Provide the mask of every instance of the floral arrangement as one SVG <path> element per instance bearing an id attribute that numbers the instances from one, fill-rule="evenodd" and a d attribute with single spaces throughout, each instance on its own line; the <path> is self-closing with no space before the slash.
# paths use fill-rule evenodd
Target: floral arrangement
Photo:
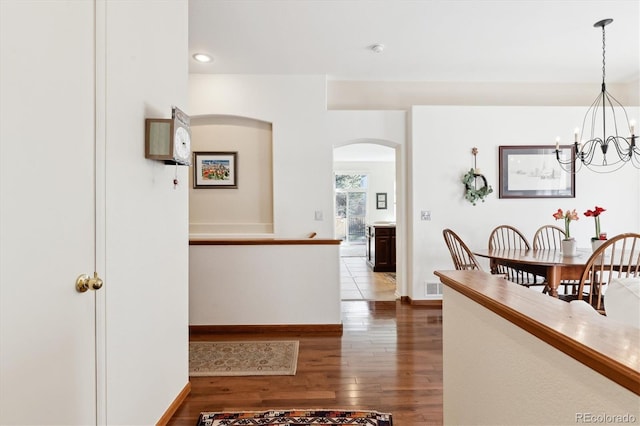
<path id="1" fill-rule="evenodd" d="M 607 234 L 601 232 L 600 223 L 600 217 L 598 216 L 603 212 L 607 210 L 601 207 L 595 206 L 594 210 L 588 210 L 583 214 L 587 217 L 594 217 L 595 223 L 595 237 L 590 238 L 593 240 L 607 240 Z"/>
<path id="2" fill-rule="evenodd" d="M 579 216 L 575 209 L 573 210 L 566 210 L 564 213 L 562 209 L 558 209 L 558 211 L 552 215 L 557 220 L 564 219 L 565 225 L 565 239 L 567 240 L 572 239 L 570 235 L 570 222 L 574 220 L 579 220 Z"/>

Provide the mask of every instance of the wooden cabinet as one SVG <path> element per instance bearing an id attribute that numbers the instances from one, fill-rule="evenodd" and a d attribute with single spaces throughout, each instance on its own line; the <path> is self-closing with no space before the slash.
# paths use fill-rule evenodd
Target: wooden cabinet
<path id="1" fill-rule="evenodd" d="M 367 225 L 366 230 L 366 256 L 367 262 L 374 272 L 396 272 L 396 235 L 395 226 L 387 226 Z"/>

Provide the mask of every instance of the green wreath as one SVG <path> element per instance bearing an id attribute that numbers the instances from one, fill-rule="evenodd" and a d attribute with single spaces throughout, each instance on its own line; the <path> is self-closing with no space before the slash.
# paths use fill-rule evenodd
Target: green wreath
<path id="1" fill-rule="evenodd" d="M 465 186 L 465 191 L 464 198 L 470 202 L 475 206 L 478 200 L 484 202 L 484 198 L 489 194 L 493 192 L 493 189 L 489 186 L 485 177 L 481 174 L 476 174 L 473 168 L 463 176 L 462 181 Z M 476 179 L 478 178 L 482 179 L 483 185 L 476 189 Z"/>

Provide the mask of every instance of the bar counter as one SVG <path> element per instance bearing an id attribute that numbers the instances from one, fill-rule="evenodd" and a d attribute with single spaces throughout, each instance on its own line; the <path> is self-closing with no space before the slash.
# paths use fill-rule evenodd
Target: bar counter
<path id="1" fill-rule="evenodd" d="M 444 413 L 445 424 L 568 424 L 587 423 L 590 416 L 601 415 L 609 423 L 640 422 L 640 329 L 602 316 L 584 302 L 568 303 L 506 280 L 502 277 L 479 271 L 435 271 L 443 284 L 443 341 Z"/>

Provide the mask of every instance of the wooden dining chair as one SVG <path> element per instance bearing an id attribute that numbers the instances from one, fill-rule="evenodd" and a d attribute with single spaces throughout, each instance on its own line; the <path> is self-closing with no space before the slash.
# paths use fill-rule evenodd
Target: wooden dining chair
<path id="1" fill-rule="evenodd" d="M 550 250 L 561 250 L 561 242 L 566 236 L 565 231 L 560 227 L 553 225 L 543 225 L 535 231 L 533 239 L 533 250 L 539 250 L 543 249 Z M 571 281 L 564 281 L 560 284 L 564 286 L 564 294 L 575 294 L 577 291 L 578 280 L 573 280 Z M 548 292 L 548 287 L 543 290 L 543 294 Z M 569 286 L 571 286 L 571 291 L 569 290 Z"/>
<path id="2" fill-rule="evenodd" d="M 475 257 L 471 251 L 461 238 L 453 231 L 447 228 L 443 230 L 443 236 L 452 258 L 456 270 L 483 270 Z"/>
<path id="3" fill-rule="evenodd" d="M 533 250 L 543 249 L 561 250 L 561 241 L 566 238 L 566 233 L 562 228 L 552 225 L 544 225 L 536 230 L 533 240 Z"/>
<path id="4" fill-rule="evenodd" d="M 520 250 L 530 250 L 531 246 L 523 233 L 513 226 L 507 225 L 500 225 L 493 229 L 489 237 L 488 246 L 489 250 L 511 249 Z M 492 265 L 491 273 L 505 275 L 508 280 L 527 287 L 536 286 L 546 286 L 545 279 L 532 273 L 517 269 L 508 266 L 495 264 L 497 265 Z"/>
<path id="5" fill-rule="evenodd" d="M 613 279 L 619 278 L 640 277 L 640 233 L 623 233 L 615 236 L 608 240 L 594 251 L 588 260 L 580 280 L 577 294 L 561 296 L 563 300 L 585 300 L 601 313 L 605 313 L 603 300 L 606 296 L 607 287 Z"/>

